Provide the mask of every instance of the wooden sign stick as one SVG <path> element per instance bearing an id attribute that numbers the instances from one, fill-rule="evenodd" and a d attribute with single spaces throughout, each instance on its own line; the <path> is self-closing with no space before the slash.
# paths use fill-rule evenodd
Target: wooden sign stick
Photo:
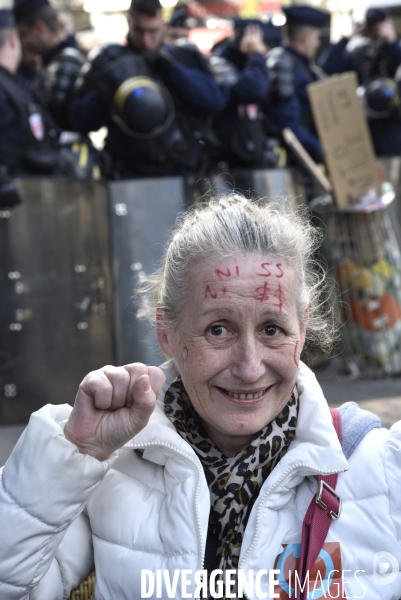
<path id="1" fill-rule="evenodd" d="M 289 147 L 295 154 L 302 164 L 320 185 L 326 193 L 332 193 L 333 190 L 332 185 L 328 178 L 321 172 L 316 163 L 309 154 L 296 136 L 290 128 L 283 128 L 282 133 L 284 140 Z"/>

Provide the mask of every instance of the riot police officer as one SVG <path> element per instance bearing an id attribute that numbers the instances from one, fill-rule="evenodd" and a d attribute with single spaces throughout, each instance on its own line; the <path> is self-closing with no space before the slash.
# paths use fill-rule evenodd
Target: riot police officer
<path id="1" fill-rule="evenodd" d="M 166 25 L 166 29 L 165 33 L 164 40 L 166 44 L 174 44 L 178 40 L 184 39 L 188 39 L 190 28 L 190 18 L 188 12 L 188 8 L 185 6 L 181 7 L 174 11 Z"/>
<path id="2" fill-rule="evenodd" d="M 401 63 L 401 45 L 397 39 L 395 27 L 387 10 L 383 8 L 371 8 L 367 9 L 364 26 L 358 29 L 350 38 L 344 37 L 336 44 L 328 48 L 322 55 L 318 63 L 329 75 L 353 70 L 357 72 L 360 85 L 375 77 L 393 78 L 398 67 Z"/>
<path id="3" fill-rule="evenodd" d="M 126 46 L 112 44 L 104 47 L 92 57 L 84 68 L 79 84 L 80 97 L 73 105 L 70 112 L 76 130 L 87 133 L 106 125 L 108 129 L 106 147 L 113 159 L 113 177 L 178 174 L 189 170 L 197 170 L 202 159 L 201 142 L 210 141 L 209 126 L 212 115 L 221 111 L 227 103 L 229 95 L 228 89 L 215 80 L 205 60 L 196 47 L 186 43 L 167 46 L 163 44 L 164 25 L 160 0 L 132 0 L 128 15 L 129 31 Z"/>
<path id="4" fill-rule="evenodd" d="M 270 23 L 266 23 L 256 19 L 236 19 L 234 28 L 235 36 L 234 41 L 227 41 L 217 46 L 211 58 L 212 67 L 220 80 L 230 87 L 230 100 L 226 108 L 215 120 L 215 129 L 221 144 L 219 155 L 220 161 L 227 163 L 229 168 L 253 167 L 264 167 L 264 155 L 266 143 L 262 114 L 260 109 L 267 96 L 269 88 L 269 73 L 266 63 L 266 55 L 270 48 L 280 43 L 279 30 Z"/>
<path id="5" fill-rule="evenodd" d="M 401 154 L 401 122 L 399 94 L 395 77 L 399 80 L 400 74 L 396 75 L 398 67 L 401 63 L 401 46 L 397 39 L 395 28 L 386 9 L 380 8 L 369 8 L 366 13 L 364 25 L 360 31 L 351 37 L 348 41 L 344 39 L 325 53 L 320 63 L 325 68 L 331 73 L 339 73 L 352 70 L 357 72 L 360 85 L 359 93 L 363 101 L 363 105 L 370 130 L 375 151 L 378 156 L 386 156 L 397 155 Z"/>
<path id="6" fill-rule="evenodd" d="M 68 35 L 60 23 L 56 12 L 47 0 L 15 0 L 13 11 L 24 51 L 33 53 L 42 57 L 42 65 L 37 71 L 32 84 L 32 89 L 42 104 L 51 114 L 56 123 L 63 129 L 70 129 L 71 125 L 68 119 L 68 110 L 75 81 L 84 60 L 83 55 L 78 46 L 74 35 Z"/>
<path id="7" fill-rule="evenodd" d="M 53 127 L 49 117 L 37 103 L 29 88 L 22 83 L 16 76 L 16 72 L 21 56 L 21 46 L 11 11 L 1 10 L 0 17 L 0 161 L 3 171 L 13 175 L 20 174 L 43 174 L 56 172 L 59 167 L 59 162 L 57 150 L 57 133 Z"/>
<path id="8" fill-rule="evenodd" d="M 280 47 L 269 51 L 267 64 L 270 69 L 271 79 L 271 93 L 269 101 L 269 117 L 277 126 L 281 130 L 286 127 L 291 128 L 300 141 L 311 155 L 317 162 L 323 162 L 324 158 L 322 148 L 317 136 L 307 92 L 308 85 L 325 77 L 324 73 L 315 63 L 316 53 L 320 45 L 320 39 L 321 29 L 328 17 L 328 13 L 306 5 L 295 5 L 282 8 L 287 20 L 287 42 Z"/>

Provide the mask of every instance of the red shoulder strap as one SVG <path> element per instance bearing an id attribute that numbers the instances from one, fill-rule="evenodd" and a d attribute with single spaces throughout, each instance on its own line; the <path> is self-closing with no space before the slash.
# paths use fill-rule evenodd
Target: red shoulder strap
<path id="1" fill-rule="evenodd" d="M 341 500 L 335 492 L 338 476 L 338 474 L 325 476 L 317 475 L 318 487 L 318 491 L 309 506 L 303 523 L 300 558 L 298 570 L 298 577 L 302 587 L 304 584 L 304 578 L 315 562 L 326 538 L 329 530 L 332 519 L 336 519 L 340 516 L 341 508 Z M 336 409 L 330 408 L 334 426 L 340 442 L 342 442 L 341 421 L 341 417 L 340 412 Z M 304 590 L 296 591 L 296 596 L 302 600 L 306 600 L 308 596 L 308 591 L 305 586 Z"/>

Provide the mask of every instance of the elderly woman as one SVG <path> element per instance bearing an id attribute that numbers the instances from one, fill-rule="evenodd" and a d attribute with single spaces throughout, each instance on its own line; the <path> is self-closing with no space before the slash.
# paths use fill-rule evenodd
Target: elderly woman
<path id="1" fill-rule="evenodd" d="M 203 203 L 185 214 L 172 237 L 161 270 L 147 284 L 147 307 L 142 311 L 156 320 L 159 343 L 169 359 L 160 369 L 136 363 L 120 367 L 107 366 L 86 376 L 80 385 L 74 406 L 47 406 L 35 413 L 3 470 L 0 491 L 0 599 L 63 600 L 71 591 L 96 566 L 96 600 L 131 600 L 146 597 L 241 597 L 244 588 L 249 598 L 294 598 L 295 579 L 305 515 L 318 487 L 316 475 L 339 475 L 334 497 L 341 497 L 343 508 L 315 549 L 320 555 L 310 568 L 304 598 L 338 597 L 398 600 L 401 590 L 397 564 L 401 561 L 401 530 L 400 425 L 389 432 L 377 427 L 376 419 L 348 404 L 342 412 L 343 437 L 341 446 L 327 404 L 312 372 L 299 360 L 306 338 L 327 343 L 332 328 L 321 299 L 325 281 L 312 258 L 319 236 L 305 216 L 285 206 L 279 210 L 235 195 Z M 315 527 L 309 523 L 311 548 L 317 544 Z M 221 574 L 223 591 L 215 583 Z M 201 569 L 210 575 L 200 579 Z"/>

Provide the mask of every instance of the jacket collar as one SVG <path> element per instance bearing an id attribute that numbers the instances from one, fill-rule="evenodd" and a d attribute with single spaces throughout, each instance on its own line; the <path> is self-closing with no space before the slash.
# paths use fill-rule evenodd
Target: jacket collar
<path id="1" fill-rule="evenodd" d="M 309 67 L 313 62 L 308 58 L 304 55 L 302 54 L 292 47 L 285 44 L 283 44 L 284 49 L 291 54 L 297 59 L 302 62 L 305 66 L 309 68 Z"/>

